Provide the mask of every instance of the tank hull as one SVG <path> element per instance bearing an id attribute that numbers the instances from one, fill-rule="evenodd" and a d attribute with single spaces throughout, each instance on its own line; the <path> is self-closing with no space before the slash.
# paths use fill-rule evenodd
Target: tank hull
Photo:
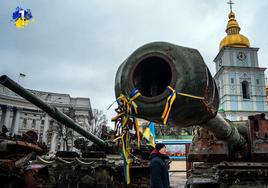
<path id="1" fill-rule="evenodd" d="M 188 179 L 186 183 L 186 188 L 228 188 L 267 188 L 268 184 L 267 176 L 268 168 L 268 163 L 263 163 L 241 162 L 223 162 L 225 163 L 213 164 L 209 163 L 203 164 L 198 164 L 194 166 L 192 175 Z"/>

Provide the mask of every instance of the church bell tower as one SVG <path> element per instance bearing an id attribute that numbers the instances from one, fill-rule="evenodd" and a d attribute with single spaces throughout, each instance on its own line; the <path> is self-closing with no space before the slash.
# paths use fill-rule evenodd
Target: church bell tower
<path id="1" fill-rule="evenodd" d="M 220 103 L 219 111 L 223 116 L 232 121 L 246 120 L 249 115 L 253 115 L 257 113 L 267 113 L 265 86 L 265 76 L 264 72 L 266 68 L 260 68 L 258 62 L 258 49 L 260 48 L 251 47 L 248 38 L 241 34 L 239 25 L 235 18 L 235 14 L 232 10 L 232 6 L 233 2 L 230 1 L 230 12 L 228 16 L 229 19 L 225 30 L 227 35 L 221 40 L 219 47 L 219 52 L 214 60 L 216 67 L 216 73 L 214 77 L 219 91 Z"/>

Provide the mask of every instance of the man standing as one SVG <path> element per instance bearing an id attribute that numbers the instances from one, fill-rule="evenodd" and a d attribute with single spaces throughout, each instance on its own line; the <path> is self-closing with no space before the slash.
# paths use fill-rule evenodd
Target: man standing
<path id="1" fill-rule="evenodd" d="M 150 167 L 150 187 L 153 188 L 168 188 L 170 187 L 168 170 L 168 166 L 165 160 L 169 159 L 169 158 L 166 154 L 166 148 L 165 144 L 161 143 L 157 143 L 154 150 L 151 153 L 150 160 L 151 158 Z"/>

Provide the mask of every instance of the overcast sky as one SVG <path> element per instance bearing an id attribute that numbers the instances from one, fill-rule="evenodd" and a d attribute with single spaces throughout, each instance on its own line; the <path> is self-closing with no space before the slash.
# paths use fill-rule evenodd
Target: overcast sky
<path id="1" fill-rule="evenodd" d="M 229 7 L 226 3 L 227 0 L 116 0 L 0 0 L 0 74 L 6 74 L 17 81 L 20 72 L 28 75 L 19 82 L 25 87 L 37 90 L 69 94 L 73 97 L 87 97 L 91 98 L 92 108 L 103 109 L 110 119 L 114 114 L 112 108 L 109 112 L 105 109 L 114 101 L 114 80 L 117 68 L 134 50 L 146 43 L 156 41 L 165 41 L 184 46 L 195 48 L 199 50 L 213 75 L 215 74 L 215 66 L 213 61 L 219 50 L 219 42 L 226 35 L 225 30 L 228 19 Z M 258 54 L 260 67 L 268 67 L 268 24 L 267 18 L 268 0 L 235 0 L 233 9 L 236 14 L 236 18 L 241 28 L 240 33 L 248 37 L 252 47 L 260 48 Z M 24 29 L 17 29 L 10 20 L 13 12 L 18 5 L 25 9 L 31 9 L 35 22 L 30 24 Z"/>

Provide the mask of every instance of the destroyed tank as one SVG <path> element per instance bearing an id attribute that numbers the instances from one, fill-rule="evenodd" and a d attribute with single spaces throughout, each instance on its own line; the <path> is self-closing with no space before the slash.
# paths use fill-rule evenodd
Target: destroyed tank
<path id="1" fill-rule="evenodd" d="M 164 42 L 154 42 L 145 45 L 133 52 L 120 66 L 117 72 L 115 84 L 115 88 L 116 98 L 123 94 L 129 97 L 133 91 L 140 92 L 141 95 L 134 100 L 138 108 L 138 117 L 161 124 L 165 123 L 165 117 L 163 112 L 167 111 L 167 126 L 187 127 L 191 126 L 195 126 L 195 134 L 187 156 L 187 173 L 188 179 L 186 185 L 187 188 L 214 187 L 224 188 L 229 187 L 235 188 L 254 187 L 268 187 L 268 180 L 267 176 L 268 168 L 268 121 L 263 114 L 250 116 L 247 122 L 237 125 L 225 119 L 218 113 L 219 99 L 217 88 L 215 82 L 208 69 L 201 55 L 197 50 L 176 45 Z"/>
<path id="2" fill-rule="evenodd" d="M 123 160 L 120 154 L 120 147 L 111 141 L 101 139 L 91 133 L 86 131 L 77 123 L 68 116 L 53 106 L 49 105 L 8 77 L 9 76 L 4 75 L 0 77 L 0 83 L 28 101 L 43 110 L 55 120 L 78 133 L 93 143 L 94 144 L 88 145 L 88 140 L 82 139 L 76 140 L 74 144 L 77 148 L 81 150 L 79 153 L 71 151 L 58 151 L 55 156 L 41 155 L 36 156 L 35 160 L 31 160 L 31 165 L 35 167 L 28 171 L 27 180 L 27 186 L 23 187 L 45 187 L 49 188 L 56 187 L 88 187 L 96 187 L 101 188 L 116 187 L 114 188 L 126 187 L 125 179 L 124 177 Z M 135 144 L 131 147 L 133 156 L 130 159 L 131 164 L 130 171 L 130 175 L 131 183 L 127 186 L 132 187 L 149 187 L 149 177 L 148 158 L 150 150 L 146 145 L 142 145 L 139 151 Z"/>
<path id="3" fill-rule="evenodd" d="M 37 142 L 38 138 L 37 134 L 33 131 L 28 131 L 21 135 L 8 135 L 8 130 L 4 124 L 0 133 L 0 175 L 1 187 L 6 188 L 21 187 L 21 185 L 27 186 L 27 178 L 29 174 L 29 170 L 31 169 L 30 160 L 35 158 L 36 155 L 43 155 L 47 153 L 47 148 L 45 144 Z"/>
<path id="4" fill-rule="evenodd" d="M 268 122 L 263 115 L 250 116 L 248 122 L 237 126 L 221 117 L 218 113 L 219 99 L 217 88 L 215 82 L 201 56 L 197 50 L 163 42 L 155 42 L 144 45 L 132 53 L 120 66 L 117 72 L 115 82 L 115 93 L 117 98 L 122 95 L 131 98 L 133 91 L 141 93 L 134 100 L 138 110 L 135 116 L 161 124 L 166 123 L 170 126 L 184 127 L 195 126 L 195 133 L 187 158 L 187 172 L 188 178 L 186 188 L 215 187 L 223 188 L 228 187 L 238 188 L 247 187 L 267 187 L 268 158 Z M 108 154 L 113 150 L 107 142 L 95 139 L 93 134 L 88 137 L 98 144 L 107 157 L 99 159 L 89 159 L 74 157 L 67 159 L 58 156 L 57 160 L 66 163 L 65 167 L 54 161 L 47 161 L 47 171 L 51 184 L 59 186 L 66 185 L 70 186 L 78 185 L 82 187 L 87 185 L 99 187 L 114 187 L 123 185 L 109 182 L 121 182 L 123 168 L 110 172 L 110 169 L 96 174 L 98 168 L 90 164 L 99 164 L 98 160 L 105 162 L 101 169 L 107 169 Z M 63 115 L 52 115 L 57 109 L 45 107 L 44 103 L 39 104 L 31 93 L 26 94 L 19 92 L 23 89 L 15 85 L 5 76 L 1 76 L 0 82 L 29 101 L 50 114 L 54 119 L 69 119 Z M 134 184 L 142 187 L 143 183 L 148 187 L 148 162 L 135 166 L 135 157 L 133 157 L 132 169 L 136 169 L 139 178 L 131 178 L 136 182 L 140 183 Z M 110 177 L 105 179 L 104 184 L 96 184 L 96 177 Z M 120 164 L 114 164 L 122 159 L 113 160 L 112 167 L 121 167 Z M 58 120 L 71 128 L 67 121 Z M 84 134 L 80 128 L 76 128 L 77 133 Z M 78 163 L 86 163 L 82 165 L 71 165 Z M 79 174 L 84 168 L 85 172 Z M 133 177 L 135 173 L 131 173 Z"/>

